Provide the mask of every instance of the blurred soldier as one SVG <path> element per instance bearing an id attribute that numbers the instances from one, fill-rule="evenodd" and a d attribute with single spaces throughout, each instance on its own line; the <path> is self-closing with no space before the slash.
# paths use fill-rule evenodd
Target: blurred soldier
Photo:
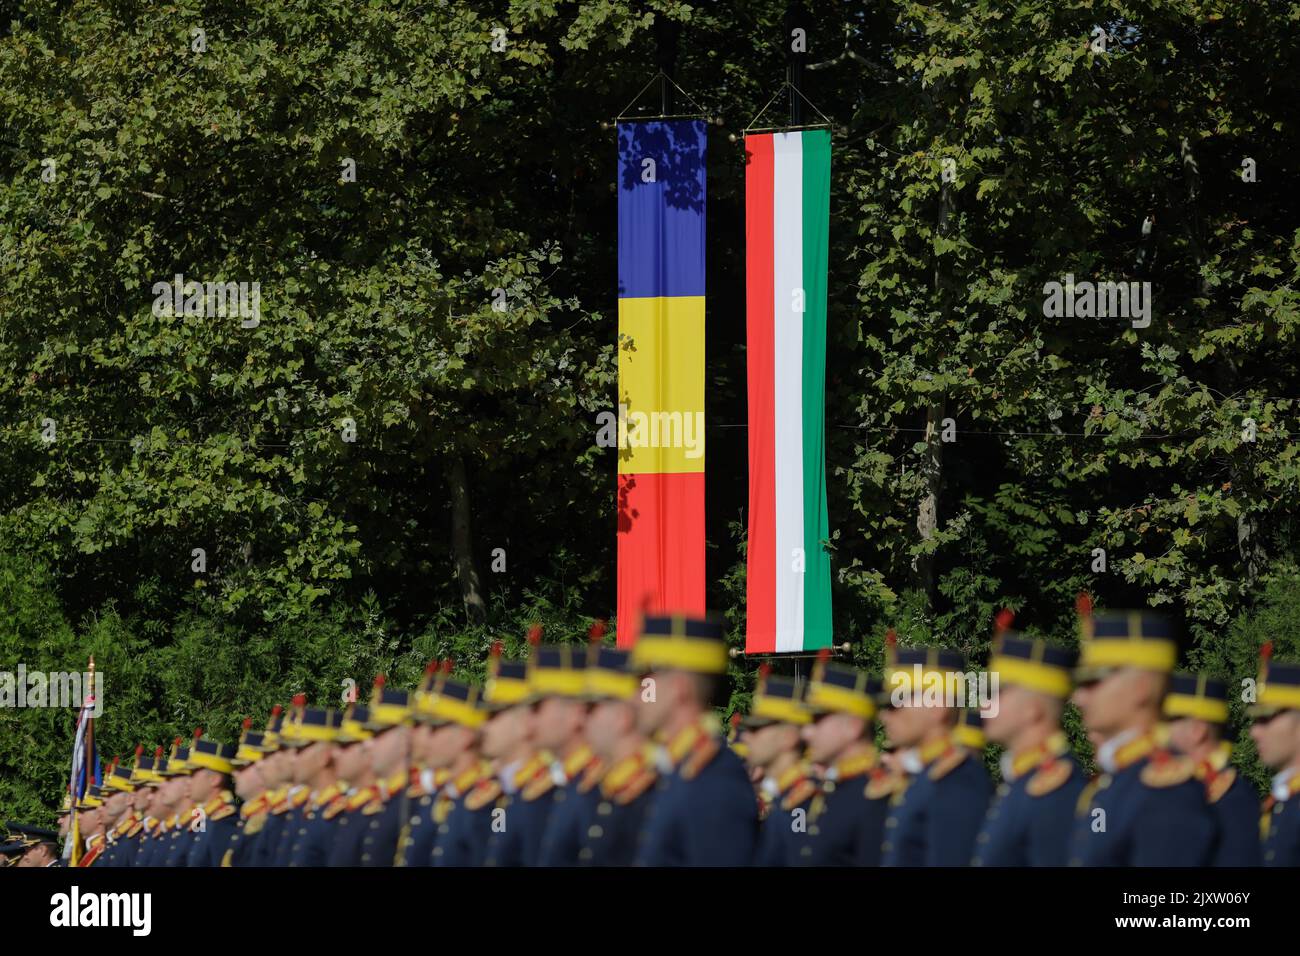
<path id="1" fill-rule="evenodd" d="M 324 808 L 343 792 L 334 761 L 337 737 L 341 726 L 341 716 L 335 710 L 303 707 L 299 710 L 292 710 L 285 721 L 282 739 L 285 745 L 294 748 L 294 782 L 306 790 L 307 798 L 296 808 L 290 810 L 284 866 L 323 866 L 327 864 L 333 823 L 323 817 Z"/>
<path id="2" fill-rule="evenodd" d="M 266 734 L 251 731 L 252 719 L 247 717 L 243 723 L 241 737 L 233 760 L 233 785 L 241 803 L 235 828 L 220 864 L 224 867 L 250 867 L 260 830 L 264 826 L 269 808 L 266 796 L 266 785 L 260 773 L 259 763 L 267 753 Z M 276 718 L 279 708 L 278 704 L 272 718 Z"/>
<path id="3" fill-rule="evenodd" d="M 1261 824 L 1263 863 L 1270 867 L 1300 867 L 1300 664 L 1271 661 L 1272 647 L 1271 641 L 1261 650 L 1261 669 L 1256 691 L 1256 702 L 1249 708 L 1254 720 L 1251 735 L 1257 747 L 1261 762 L 1275 771 L 1269 795 L 1265 800 Z"/>
<path id="4" fill-rule="evenodd" d="M 171 812 L 171 824 L 164 838 L 160 856 L 155 865 L 174 867 L 182 867 L 186 865 L 200 819 L 189 796 L 189 776 L 193 769 L 189 762 L 190 748 L 182 743 L 183 738 L 176 737 L 163 775 L 165 779 L 163 786 L 164 798 Z"/>
<path id="5" fill-rule="evenodd" d="M 103 819 L 100 812 L 103 804 L 98 786 L 90 786 L 77 805 L 76 825 L 84 850 L 77 863 L 78 867 L 89 867 L 95 864 L 105 847 Z"/>
<path id="6" fill-rule="evenodd" d="M 888 737 L 901 752 L 898 759 L 911 778 L 907 785 L 892 797 L 882 845 L 882 866 L 968 866 L 977 834 L 987 808 L 992 788 L 986 769 L 970 750 L 956 743 L 955 734 L 965 701 L 955 698 L 956 688 L 965 686 L 966 661 L 959 652 L 937 648 L 897 648 L 892 630 L 887 639 L 885 689 L 889 705 L 881 715 Z"/>
<path id="7" fill-rule="evenodd" d="M 104 787 L 106 795 L 103 811 L 106 827 L 106 847 L 98 863 L 99 868 L 125 866 L 123 860 L 133 854 L 135 847 L 127 841 L 127 835 L 135 824 L 132 802 L 134 787 L 131 781 L 131 770 L 119 764 L 119 759 L 115 756 L 104 776 Z"/>
<path id="8" fill-rule="evenodd" d="M 405 822 L 399 837 L 394 866 L 430 866 L 433 846 L 436 840 L 438 827 L 434 814 L 435 799 L 448 778 L 447 769 L 436 767 L 436 740 L 438 728 L 447 722 L 436 710 L 436 701 L 451 671 L 451 661 L 434 662 L 427 667 L 425 677 L 415 695 L 414 710 L 415 725 L 412 731 L 412 768 Z"/>
<path id="9" fill-rule="evenodd" d="M 370 718 L 368 705 L 353 703 L 345 710 L 339 731 L 336 758 L 339 776 L 346 786 L 345 793 L 323 809 L 320 817 L 333 825 L 327 860 L 328 866 L 352 866 L 359 855 L 358 848 L 370 819 L 360 813 L 377 794 L 368 744 L 375 734 L 369 727 Z"/>
<path id="10" fill-rule="evenodd" d="M 306 788 L 297 786 L 293 781 L 294 749 L 288 745 L 285 732 L 290 716 L 281 711 L 273 714 L 274 731 L 268 731 L 264 736 L 264 744 L 272 744 L 258 765 L 258 772 L 266 787 L 267 815 L 255 839 L 247 865 L 266 867 L 287 865 L 287 844 L 282 857 L 281 850 L 293 805 L 305 802 Z M 296 695 L 295 700 L 305 700 L 304 695 Z"/>
<path id="11" fill-rule="evenodd" d="M 647 617 L 633 650 L 632 665 L 645 679 L 638 700 L 638 729 L 659 742 L 662 772 L 639 845 L 636 863 L 651 866 L 744 866 L 752 861 L 757 841 L 757 803 L 749 777 L 739 757 L 726 746 L 718 722 L 711 709 L 727 669 L 729 656 L 721 625 L 713 620 L 680 615 Z"/>
<path id="12" fill-rule="evenodd" d="M 1073 757 L 1060 722 L 1073 688 L 1072 673 L 1078 653 L 1009 631 L 1010 615 L 1001 616 L 988 671 L 996 681 L 997 705 L 982 721 L 989 740 L 1005 748 L 1001 760 L 1001 781 L 975 844 L 973 866 L 1064 866 L 1067 862 L 1077 802 L 1088 780 Z"/>
<path id="13" fill-rule="evenodd" d="M 193 867 L 219 867 L 237 827 L 237 816 L 232 777 L 237 746 L 204 739 L 197 732 L 187 758 L 192 769 L 189 778 L 189 799 L 200 816 L 201 826 L 194 831 L 185 865 Z"/>
<path id="14" fill-rule="evenodd" d="M 882 682 L 857 669 L 829 662 L 830 650 L 822 650 L 814 667 L 805 702 L 814 721 L 803 729 L 809 761 L 822 768 L 819 794 L 812 801 L 807 844 L 800 849 L 800 864 L 816 866 L 878 866 L 889 800 L 904 785 L 901 776 L 885 769 L 874 743 L 874 723 Z"/>
<path id="15" fill-rule="evenodd" d="M 766 664 L 760 670 L 749 714 L 741 721 L 750 764 L 763 770 L 760 794 L 760 826 L 754 865 L 768 867 L 794 866 L 800 862 L 809 843 L 808 828 L 809 811 L 817 789 L 810 767 L 803 758 L 802 730 L 811 723 L 811 716 L 801 702 L 797 685 L 790 679 L 770 676 Z"/>
<path id="16" fill-rule="evenodd" d="M 383 674 L 376 677 L 366 726 L 375 736 L 365 744 L 374 777 L 372 797 L 360 810 L 361 834 L 354 865 L 370 867 L 393 865 L 401 829 L 406 818 L 413 708 L 410 692 L 388 687 Z"/>
<path id="17" fill-rule="evenodd" d="M 431 743 L 431 763 L 435 770 L 446 770 L 449 779 L 434 801 L 434 817 L 438 829 L 431 855 L 431 865 L 458 867 L 481 865 L 497 796 L 493 789 L 500 787 L 492 777 L 490 765 L 481 759 L 478 746 L 487 714 L 477 686 L 448 678 L 433 703 L 441 723 Z"/>
<path id="18" fill-rule="evenodd" d="M 1217 835 L 1212 865 L 1228 867 L 1259 866 L 1262 862 L 1259 835 L 1259 799 L 1254 787 L 1231 767 L 1232 744 L 1223 738 L 1230 717 L 1225 681 L 1203 674 L 1173 674 L 1163 705 L 1163 713 L 1168 723 L 1168 734 L 1171 747 L 1194 762 L 1196 775 L 1202 782 L 1217 825 Z"/>
<path id="19" fill-rule="evenodd" d="M 536 743 L 542 752 L 554 755 L 550 770 L 556 785 L 552 793 L 552 808 L 546 821 L 535 865 L 550 866 L 576 866 L 584 833 L 599 801 L 598 785 L 603 767 L 585 738 L 585 727 L 591 704 L 587 695 L 586 668 L 588 656 L 596 655 L 605 631 L 603 622 L 596 622 L 589 632 L 590 648 L 570 646 L 541 647 L 530 661 L 530 685 L 538 699 L 534 723 Z"/>
<path id="20" fill-rule="evenodd" d="M 962 709 L 953 733 L 953 743 L 967 750 L 975 760 L 982 760 L 988 741 L 983 718 L 979 707 L 967 707 Z"/>
<path id="21" fill-rule="evenodd" d="M 589 649 L 584 679 L 587 697 L 592 707 L 586 725 L 586 738 L 600 763 L 599 780 L 594 788 L 595 808 L 581 824 L 577 863 L 586 866 L 626 866 L 633 862 L 647 809 L 652 801 L 657 776 L 648 759 L 647 738 L 638 731 L 636 696 L 639 690 L 637 678 L 631 671 L 628 651 L 596 645 Z"/>
<path id="22" fill-rule="evenodd" d="M 482 754 L 494 764 L 495 783 L 480 782 L 478 793 L 471 794 L 469 799 L 474 802 L 490 793 L 494 807 L 482 861 L 484 866 L 512 866 L 531 865 L 536 859 L 554 785 L 547 756 L 539 753 L 533 741 L 534 713 L 532 692 L 528 679 L 528 668 L 525 662 L 500 660 L 500 644 L 494 646 L 489 676 L 484 689 L 484 701 L 491 715 L 483 727 Z M 540 636 L 540 627 L 530 631 L 530 642 L 535 645 Z"/>
<path id="23" fill-rule="evenodd" d="M 1085 595 L 1080 602 L 1083 639 L 1074 695 L 1103 773 L 1082 792 L 1072 834 L 1069 864 L 1093 866 L 1207 866 L 1212 860 L 1216 828 L 1203 788 L 1196 779 L 1193 762 L 1158 748 L 1156 736 L 1166 684 L 1178 656 L 1172 623 L 1167 617 L 1146 611 L 1118 611 L 1092 615 L 1090 602 Z"/>
<path id="24" fill-rule="evenodd" d="M 139 867 L 153 866 L 162 848 L 165 821 L 169 813 L 164 797 L 163 785 L 167 779 L 163 775 L 167 760 L 162 746 L 157 746 L 152 758 L 143 768 L 136 771 L 140 788 L 145 794 L 144 824 L 138 851 L 133 865 Z"/>

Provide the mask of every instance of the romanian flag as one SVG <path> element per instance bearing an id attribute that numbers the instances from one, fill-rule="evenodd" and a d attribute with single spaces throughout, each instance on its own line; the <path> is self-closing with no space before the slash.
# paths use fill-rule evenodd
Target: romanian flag
<path id="1" fill-rule="evenodd" d="M 631 646 L 638 634 L 643 613 L 705 613 L 704 418 L 706 123 L 700 120 L 627 122 L 619 125 L 618 196 L 618 360 L 619 438 L 617 506 L 617 634 L 619 646 Z"/>
<path id="2" fill-rule="evenodd" d="M 830 161 L 830 132 L 825 130 L 747 135 L 746 211 L 749 486 L 746 653 L 790 652 L 827 647 L 832 643 L 829 554 L 822 543 L 829 537 L 825 461 L 825 382 Z"/>

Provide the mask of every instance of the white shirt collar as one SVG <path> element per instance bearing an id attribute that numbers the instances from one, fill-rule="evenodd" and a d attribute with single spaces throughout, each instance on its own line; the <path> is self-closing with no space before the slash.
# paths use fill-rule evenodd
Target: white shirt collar
<path id="1" fill-rule="evenodd" d="M 1009 751 L 1005 751 L 999 759 L 1001 775 L 1004 780 L 1009 782 L 1014 779 L 1014 759 L 1012 755 Z"/>
<path id="2" fill-rule="evenodd" d="M 1125 745 L 1138 737 L 1142 732 L 1140 728 L 1134 728 L 1120 733 L 1101 744 L 1097 750 L 1096 759 L 1099 766 L 1107 773 L 1114 774 L 1117 769 L 1117 753 Z"/>
<path id="3" fill-rule="evenodd" d="M 1290 787 L 1290 779 L 1297 773 L 1297 768 L 1293 767 L 1289 767 L 1275 775 L 1272 779 L 1271 791 L 1276 800 L 1281 801 L 1286 801 L 1291 796 Z"/>
<path id="4" fill-rule="evenodd" d="M 499 772 L 499 780 L 504 792 L 511 794 L 516 793 L 515 778 L 517 772 L 522 765 L 522 760 L 516 760 L 503 766 Z"/>
<path id="5" fill-rule="evenodd" d="M 905 772 L 910 775 L 916 775 L 922 772 L 925 766 L 918 749 L 914 748 L 910 748 L 901 752 L 898 756 L 898 760 L 900 765 Z"/>

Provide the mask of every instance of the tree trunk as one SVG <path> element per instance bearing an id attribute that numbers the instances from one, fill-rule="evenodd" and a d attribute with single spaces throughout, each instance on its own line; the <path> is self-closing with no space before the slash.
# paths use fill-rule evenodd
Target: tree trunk
<path id="1" fill-rule="evenodd" d="M 471 507 L 465 463 L 462 456 L 458 453 L 452 456 L 447 467 L 447 480 L 450 492 L 452 517 L 451 526 L 451 538 L 457 578 L 459 582 L 466 614 L 470 624 L 482 624 L 486 618 L 485 601 L 482 592 L 479 574 L 473 558 L 471 523 Z"/>

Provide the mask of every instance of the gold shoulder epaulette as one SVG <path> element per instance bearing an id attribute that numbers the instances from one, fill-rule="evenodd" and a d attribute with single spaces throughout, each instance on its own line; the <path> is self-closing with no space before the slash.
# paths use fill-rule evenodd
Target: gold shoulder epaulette
<path id="1" fill-rule="evenodd" d="M 1058 790 L 1070 777 L 1072 773 L 1072 766 L 1069 760 L 1059 759 L 1050 759 L 1039 767 L 1026 784 L 1026 791 L 1030 796 L 1037 797 L 1044 796 Z"/>
<path id="2" fill-rule="evenodd" d="M 1150 759 L 1140 774 L 1140 780 L 1146 786 L 1153 788 L 1166 788 L 1178 785 L 1192 779 L 1195 775 L 1195 764 L 1187 758 L 1162 753 Z"/>
<path id="3" fill-rule="evenodd" d="M 496 779 L 488 779 L 480 782 L 465 798 L 465 807 L 472 811 L 480 810 L 489 803 L 495 801 L 503 792 L 500 784 Z"/>
<path id="4" fill-rule="evenodd" d="M 1211 804 L 1217 803 L 1229 790 L 1237 778 L 1236 769 L 1229 767 L 1219 772 L 1207 781 L 1206 790 L 1207 801 Z"/>
<path id="5" fill-rule="evenodd" d="M 555 785 L 554 777 L 547 771 L 534 777 L 521 791 L 522 799 L 527 802 L 531 802 L 552 791 Z"/>
<path id="6" fill-rule="evenodd" d="M 340 794 L 332 799 L 321 811 L 324 819 L 331 820 L 348 808 L 349 800 L 346 794 Z"/>
<path id="7" fill-rule="evenodd" d="M 264 810 L 255 813 L 245 820 L 243 832 L 245 836 L 251 836 L 257 834 L 264 826 L 268 817 L 268 812 Z"/>
<path id="8" fill-rule="evenodd" d="M 878 800 L 890 797 L 904 789 L 907 783 L 906 778 L 900 774 L 881 767 L 876 767 L 870 773 L 870 777 L 864 789 L 864 796 L 870 800 Z"/>
<path id="9" fill-rule="evenodd" d="M 703 735 L 699 740 L 683 762 L 680 772 L 681 778 L 688 781 L 693 779 L 711 762 L 721 749 L 719 738 L 712 735 Z"/>
<path id="10" fill-rule="evenodd" d="M 657 781 L 657 774 L 652 767 L 642 767 L 627 784 L 620 788 L 614 797 L 615 802 L 620 805 L 625 806 L 631 803 L 647 791 Z"/>
<path id="11" fill-rule="evenodd" d="M 575 786 L 578 792 L 584 794 L 588 793 L 601 782 L 605 769 L 604 763 L 598 758 L 594 758 L 587 764 Z"/>
<path id="12" fill-rule="evenodd" d="M 800 806 L 812 797 L 817 791 L 816 783 L 807 778 L 803 778 L 792 786 L 781 801 L 783 810 L 790 811 Z"/>
<path id="13" fill-rule="evenodd" d="M 943 779 L 964 761 L 968 755 L 968 751 L 963 748 L 954 748 L 953 750 L 936 760 L 929 770 L 928 775 L 931 780 L 936 781 Z"/>

